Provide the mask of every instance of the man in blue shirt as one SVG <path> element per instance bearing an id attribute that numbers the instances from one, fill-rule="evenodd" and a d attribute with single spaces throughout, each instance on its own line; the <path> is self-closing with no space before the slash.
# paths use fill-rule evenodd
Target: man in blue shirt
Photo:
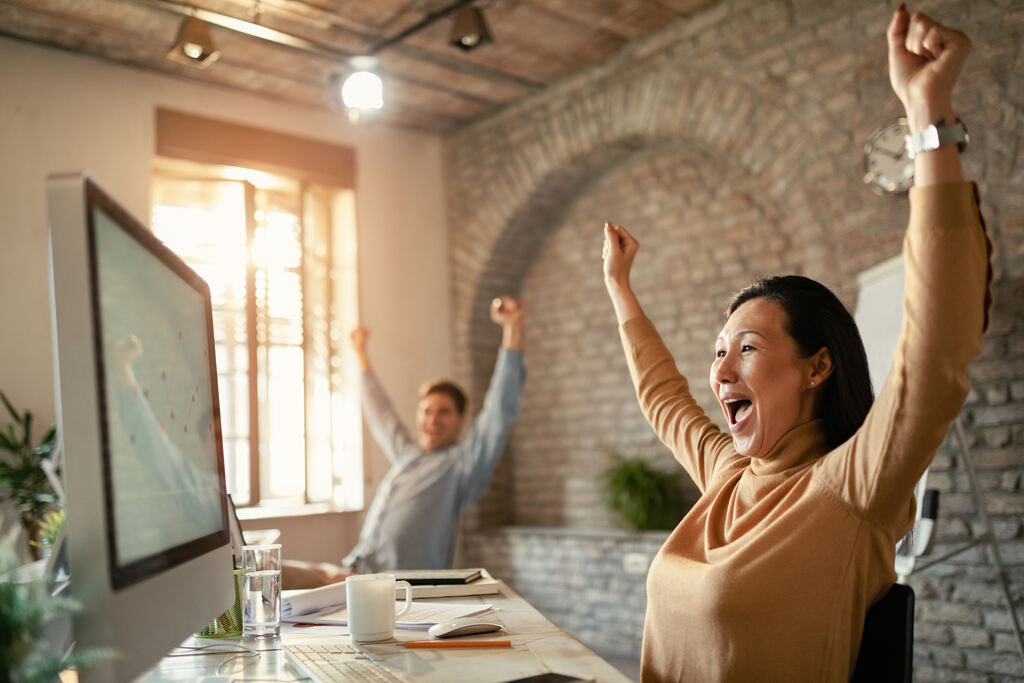
<path id="1" fill-rule="evenodd" d="M 502 343 L 482 409 L 465 440 L 457 441 L 467 420 L 465 394 L 453 383 L 446 381 L 429 382 L 421 387 L 417 413 L 415 438 L 407 432 L 372 370 L 366 348 L 368 330 L 360 327 L 352 333 L 352 342 L 361 366 L 364 416 L 371 432 L 392 465 L 381 483 L 366 516 L 358 542 L 339 567 L 328 563 L 286 563 L 284 579 L 285 588 L 301 588 L 341 580 L 346 574 L 375 572 L 387 569 L 433 569 L 450 567 L 459 513 L 487 492 L 492 474 L 504 450 L 511 427 L 518 416 L 525 377 L 523 358 L 523 302 L 504 296 L 493 300 L 490 311 L 491 319 L 502 327 Z"/>

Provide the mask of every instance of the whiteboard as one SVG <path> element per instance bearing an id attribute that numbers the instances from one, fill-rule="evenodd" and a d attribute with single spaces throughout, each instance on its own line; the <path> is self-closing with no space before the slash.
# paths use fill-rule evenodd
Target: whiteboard
<path id="1" fill-rule="evenodd" d="M 865 347 L 873 389 L 876 395 L 881 389 L 890 368 L 903 321 L 904 267 L 902 255 L 898 255 L 863 272 L 858 277 L 858 298 L 854 317 Z"/>
<path id="2" fill-rule="evenodd" d="M 864 343 L 873 388 L 876 394 L 880 391 L 891 366 L 903 321 L 904 275 L 904 262 L 901 254 L 862 272 L 858 277 L 858 299 L 854 317 Z M 918 549 L 912 540 L 922 514 L 922 506 L 916 505 L 915 525 L 905 538 L 906 542 L 897 544 L 897 553 L 895 559 L 895 568 L 901 582 L 914 570 Z M 915 486 L 915 497 L 919 502 L 924 496 L 928 472 L 927 468 Z"/>

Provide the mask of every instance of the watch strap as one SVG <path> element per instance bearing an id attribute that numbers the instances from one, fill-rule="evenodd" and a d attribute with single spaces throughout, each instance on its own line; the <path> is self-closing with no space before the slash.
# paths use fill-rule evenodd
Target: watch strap
<path id="1" fill-rule="evenodd" d="M 916 133 L 907 136 L 906 141 L 907 150 L 910 158 L 914 158 L 918 153 L 935 150 L 945 145 L 956 144 L 959 151 L 963 151 L 969 142 L 969 138 L 966 127 L 961 120 L 956 119 L 954 123 L 946 125 L 939 125 L 931 124 Z"/>

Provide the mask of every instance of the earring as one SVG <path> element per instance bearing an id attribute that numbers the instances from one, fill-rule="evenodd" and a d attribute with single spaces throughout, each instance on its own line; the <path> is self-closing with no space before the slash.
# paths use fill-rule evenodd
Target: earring
<path id="1" fill-rule="evenodd" d="M 812 380 L 810 383 L 811 388 L 812 387 L 815 386 L 815 382 Z"/>

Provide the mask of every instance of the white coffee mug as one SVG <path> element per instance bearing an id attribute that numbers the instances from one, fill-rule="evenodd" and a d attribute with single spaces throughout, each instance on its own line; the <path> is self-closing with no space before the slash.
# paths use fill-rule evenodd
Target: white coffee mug
<path id="1" fill-rule="evenodd" d="M 411 608 L 411 585 L 406 581 L 397 581 L 394 574 L 358 574 L 349 576 L 345 581 L 346 587 L 348 625 L 352 642 L 369 642 L 387 640 L 393 637 L 396 618 L 406 614 Z M 405 587 L 405 600 L 404 607 L 395 613 L 396 593 L 398 587 Z"/>

